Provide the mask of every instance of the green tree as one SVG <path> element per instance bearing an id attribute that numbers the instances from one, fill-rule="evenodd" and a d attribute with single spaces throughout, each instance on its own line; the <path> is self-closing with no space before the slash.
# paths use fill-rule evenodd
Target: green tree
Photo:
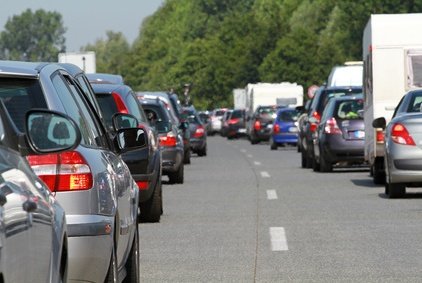
<path id="1" fill-rule="evenodd" d="M 65 51 L 65 39 L 64 34 L 66 30 L 63 26 L 62 15 L 56 12 L 48 12 L 41 9 L 33 12 L 29 8 L 20 15 L 15 15 L 6 22 L 4 31 L 0 33 L 0 57 L 3 59 L 33 61 L 56 61 L 59 52 Z"/>
<path id="2" fill-rule="evenodd" d="M 123 33 L 119 32 L 107 31 L 106 33 L 107 39 L 99 39 L 93 44 L 89 44 L 82 48 L 82 51 L 94 51 L 96 54 L 96 66 L 97 72 L 104 73 L 123 74 L 126 67 L 126 63 L 128 59 L 128 55 L 130 51 L 130 47 Z"/>

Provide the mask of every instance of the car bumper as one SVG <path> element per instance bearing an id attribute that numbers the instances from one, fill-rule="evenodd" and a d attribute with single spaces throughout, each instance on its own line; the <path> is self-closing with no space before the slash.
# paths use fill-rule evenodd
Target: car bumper
<path id="1" fill-rule="evenodd" d="M 201 150 L 205 147 L 206 141 L 205 139 L 191 139 L 191 150 L 194 152 Z"/>
<path id="2" fill-rule="evenodd" d="M 298 141 L 298 134 L 286 133 L 281 133 L 277 134 L 273 134 L 272 137 L 275 143 L 280 144 L 287 143 L 296 144 Z"/>
<path id="3" fill-rule="evenodd" d="M 162 168 L 163 174 L 171 173 L 177 171 L 183 162 L 184 150 L 185 149 L 177 147 L 174 147 L 170 148 L 162 148 Z"/>
<path id="4" fill-rule="evenodd" d="M 364 163 L 364 140 L 346 140 L 340 137 L 336 136 L 329 136 L 325 138 L 322 144 L 323 146 L 324 153 L 327 159 L 332 162 L 349 162 Z"/>
<path id="5" fill-rule="evenodd" d="M 113 243 L 113 230 L 106 227 L 113 227 L 113 218 L 99 215 L 66 215 L 68 235 L 68 257 L 69 261 L 68 268 L 68 282 L 103 282 L 107 273 L 110 262 L 111 254 Z"/>

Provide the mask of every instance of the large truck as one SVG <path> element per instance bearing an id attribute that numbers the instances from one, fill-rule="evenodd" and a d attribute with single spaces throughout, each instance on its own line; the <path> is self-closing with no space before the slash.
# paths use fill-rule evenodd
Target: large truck
<path id="1" fill-rule="evenodd" d="M 233 95 L 234 105 L 234 109 L 245 109 L 246 107 L 246 94 L 245 89 L 233 89 Z"/>
<path id="2" fill-rule="evenodd" d="M 381 184 L 385 182 L 384 159 L 384 137 L 383 129 L 372 127 L 373 120 L 380 117 L 384 117 L 388 123 L 391 119 L 395 108 L 404 94 L 411 89 L 422 87 L 422 35 L 417 27 L 422 26 L 422 14 L 380 14 L 371 16 L 364 30 L 363 37 L 363 60 L 364 64 L 363 85 L 364 99 L 365 145 L 365 159 L 369 163 L 374 183 Z"/>
<path id="3" fill-rule="evenodd" d="M 59 53 L 58 56 L 58 62 L 61 63 L 71 63 L 77 66 L 82 69 L 85 73 L 96 73 L 96 59 L 95 52 L 91 51 L 87 51 L 89 52 L 75 52 Z"/>

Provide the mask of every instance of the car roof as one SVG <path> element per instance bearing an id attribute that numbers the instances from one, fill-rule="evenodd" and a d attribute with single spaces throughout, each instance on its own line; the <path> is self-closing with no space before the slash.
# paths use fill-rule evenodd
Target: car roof
<path id="1" fill-rule="evenodd" d="M 91 83 L 91 85 L 93 89 L 96 94 L 101 93 L 108 93 L 110 94 L 115 91 L 119 94 L 121 94 L 122 91 L 126 91 L 125 92 L 132 90 L 131 89 L 130 87 L 126 85 L 114 84 L 105 84 Z"/>
<path id="2" fill-rule="evenodd" d="M 122 76 L 117 74 L 97 73 L 88 73 L 86 75 L 90 82 L 100 84 L 114 84 L 123 85 L 124 83 L 123 77 Z"/>
<path id="3" fill-rule="evenodd" d="M 54 64 L 58 67 L 60 66 L 59 65 L 55 63 L 33 62 L 13 61 L 0 61 L 0 72 L 1 76 L 22 76 L 26 77 L 37 78 L 39 73 L 44 66 Z"/>

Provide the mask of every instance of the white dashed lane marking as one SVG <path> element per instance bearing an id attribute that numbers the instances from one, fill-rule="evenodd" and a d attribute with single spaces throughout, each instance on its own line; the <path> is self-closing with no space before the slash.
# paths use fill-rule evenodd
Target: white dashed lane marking
<path id="1" fill-rule="evenodd" d="M 270 231 L 271 247 L 272 251 L 287 251 L 288 249 L 287 241 L 285 231 L 286 230 L 282 227 L 270 227 Z"/>
<path id="2" fill-rule="evenodd" d="M 278 199 L 277 193 L 276 190 L 269 190 L 265 191 L 267 192 L 267 199 L 270 200 L 274 200 Z"/>
<path id="3" fill-rule="evenodd" d="M 258 166 L 261 165 L 261 162 L 257 161 L 254 161 L 254 164 Z"/>
<path id="4" fill-rule="evenodd" d="M 269 173 L 265 171 L 261 171 L 261 173 L 260 171 L 261 177 L 266 178 L 270 178 L 270 174 Z"/>

